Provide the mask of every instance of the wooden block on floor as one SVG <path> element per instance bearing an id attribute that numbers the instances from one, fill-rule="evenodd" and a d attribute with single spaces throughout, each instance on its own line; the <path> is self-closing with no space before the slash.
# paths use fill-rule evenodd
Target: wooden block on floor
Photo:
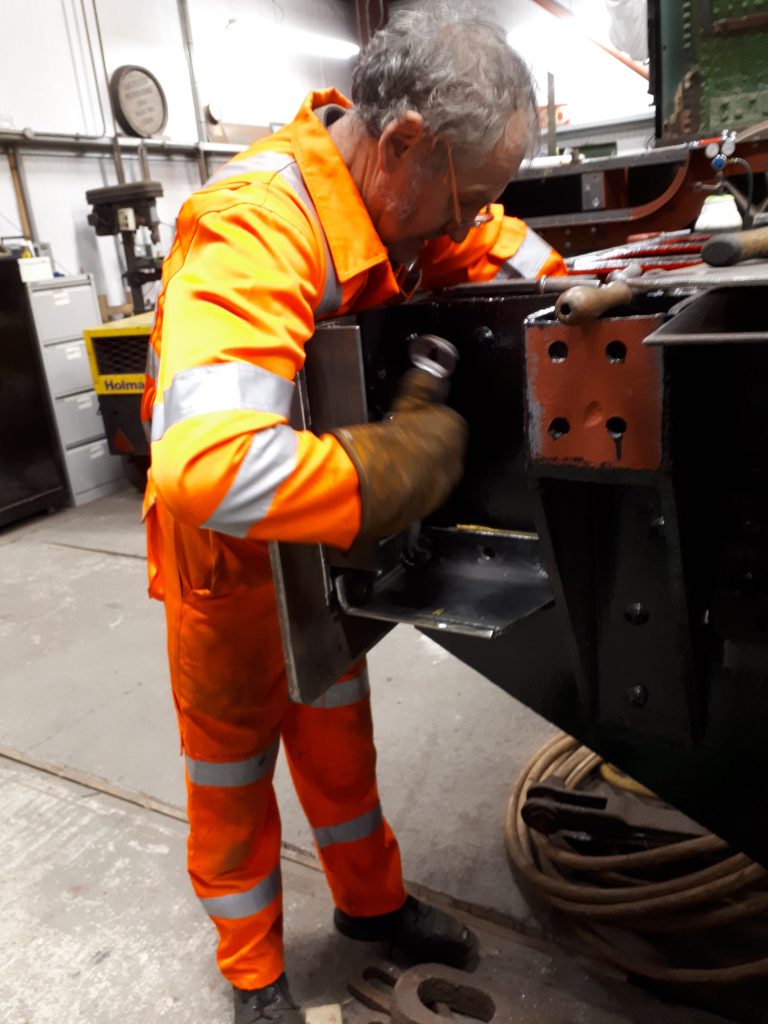
<path id="1" fill-rule="evenodd" d="M 343 1024 L 342 1006 L 338 1004 L 328 1004 L 317 1007 L 310 1007 L 305 1009 L 305 1024 Z"/>

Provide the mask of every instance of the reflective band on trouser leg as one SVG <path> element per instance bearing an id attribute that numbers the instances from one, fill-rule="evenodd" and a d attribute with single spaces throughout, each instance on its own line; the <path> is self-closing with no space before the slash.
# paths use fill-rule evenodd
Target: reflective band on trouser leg
<path id="1" fill-rule="evenodd" d="M 236 787 L 249 785 L 273 773 L 279 747 L 279 740 L 277 739 L 264 752 L 249 758 L 235 761 L 217 762 L 198 760 L 186 757 L 187 770 L 190 783 L 200 786 Z"/>
<path id="2" fill-rule="evenodd" d="M 224 977 L 239 988 L 252 989 L 269 985 L 282 974 L 284 967 L 283 945 L 282 892 L 280 869 L 280 828 L 278 812 L 271 783 L 266 783 L 269 790 L 267 811 L 261 832 L 251 853 L 241 865 L 236 863 L 243 849 L 225 842 L 223 833 L 219 837 L 221 859 L 215 885 L 205 883 L 193 869 L 195 859 L 194 836 L 190 836 L 189 851 L 190 875 L 201 904 L 214 923 L 218 933 L 217 963 Z M 210 828 L 228 832 L 223 814 L 210 814 Z M 261 867 L 267 860 L 274 865 L 265 876 Z M 242 803 L 240 814 L 247 820 L 248 811 L 247 801 Z M 227 856 L 234 862 L 228 871 Z M 200 815 L 197 826 L 201 830 Z"/>
<path id="3" fill-rule="evenodd" d="M 318 709 L 323 709 L 343 707 L 356 703 L 369 696 L 370 688 L 367 668 L 364 664 L 353 672 L 347 674 L 339 680 L 309 706 Z"/>
<path id="4" fill-rule="evenodd" d="M 383 817 L 380 805 L 378 803 L 373 809 L 353 819 L 344 821 L 334 825 L 319 827 L 313 829 L 318 848 L 322 850 L 330 846 L 354 842 L 371 836 L 383 823 Z"/>
<path id="5" fill-rule="evenodd" d="M 282 723 L 283 743 L 296 790 L 315 835 L 320 855 L 336 905 L 345 912 L 357 916 L 371 916 L 397 910 L 406 901 L 398 844 L 380 809 L 375 772 L 376 753 L 374 745 L 369 696 L 366 691 L 358 700 L 325 706 L 288 705 Z M 331 701 L 335 690 L 351 695 L 345 687 L 352 679 L 344 678 L 327 693 Z M 367 676 L 358 669 L 356 679 L 365 678 L 367 691 Z"/>
<path id="6" fill-rule="evenodd" d="M 189 823 L 188 866 L 193 888 L 219 932 L 218 965 L 228 982 L 250 990 L 270 984 L 283 972 L 282 907 L 279 884 L 280 822 L 272 781 L 280 724 L 287 701 L 282 649 L 267 547 L 263 544 L 236 545 L 204 531 L 174 521 L 159 498 L 155 507 L 162 530 L 163 568 L 172 684 L 186 758 Z"/>

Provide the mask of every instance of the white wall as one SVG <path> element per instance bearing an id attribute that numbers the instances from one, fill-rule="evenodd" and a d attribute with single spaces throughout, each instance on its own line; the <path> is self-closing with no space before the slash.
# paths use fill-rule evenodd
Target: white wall
<path id="1" fill-rule="evenodd" d="M 112 130 L 108 104 L 107 81 L 98 51 L 94 1 L 102 35 L 108 74 L 123 63 L 145 66 L 161 81 L 170 110 L 164 137 L 175 143 L 196 143 L 197 128 L 176 0 L 0 0 L 0 129 L 100 136 Z M 351 63 L 289 53 L 271 37 L 272 25 L 355 41 L 353 9 L 341 0 L 188 0 L 201 103 L 214 103 L 222 120 L 261 124 L 288 121 L 310 89 L 332 85 L 348 90 Z M 59 271 L 76 273 L 93 272 L 99 289 L 115 304 L 124 301 L 118 250 L 113 238 L 98 238 L 87 222 L 86 190 L 118 181 L 109 157 L 60 153 L 49 155 L 31 151 L 22 154 L 32 210 L 40 238 L 51 243 Z M 167 253 L 179 205 L 200 183 L 197 162 L 180 158 L 150 157 L 150 174 L 164 185 L 165 195 L 157 204 L 161 221 L 162 251 Z M 0 152 L 0 235 L 19 234 L 18 211 L 5 156 Z M 124 163 L 128 180 L 141 177 L 138 161 L 128 158 Z M 95 69 L 88 54 L 87 35 L 93 43 Z"/>
<path id="2" fill-rule="evenodd" d="M 491 12 L 511 35 L 512 44 L 531 67 L 537 80 L 539 100 L 543 106 L 547 101 L 547 71 L 555 75 L 556 103 L 567 104 L 570 123 L 576 125 L 599 123 L 650 112 L 651 106 L 647 82 L 586 39 L 586 34 L 594 34 L 609 44 L 608 18 L 605 0 L 559 0 L 562 5 L 570 8 L 576 16 L 574 20 L 558 19 L 530 0 L 479 0 L 478 5 Z M 391 11 L 417 6 L 420 0 L 395 0 L 390 5 Z"/>
<path id="3" fill-rule="evenodd" d="M 356 41 L 352 5 L 333 0 L 223 0 L 217 3 L 210 0 L 190 0 L 190 10 L 201 104 L 213 104 L 223 121 L 264 125 L 291 120 L 310 87 L 333 85 L 349 92 L 352 62 L 332 60 L 289 51 L 291 39 L 281 36 L 281 29 L 289 28 L 314 34 Z"/>
<path id="4" fill-rule="evenodd" d="M 165 134 L 172 142 L 196 142 L 197 131 L 176 0 L 0 0 L 0 129 L 100 135 L 111 130 L 106 78 L 97 49 L 96 4 L 109 74 L 124 62 L 146 66 L 159 78 L 168 99 L 169 117 Z M 310 88 L 334 85 L 348 92 L 351 63 L 288 52 L 281 27 L 355 41 L 354 6 L 341 0 L 188 0 L 201 104 L 212 104 L 223 121 L 265 124 L 289 120 Z M 647 83 L 577 35 L 577 25 L 558 21 L 529 0 L 494 0 L 498 18 L 513 35 L 515 45 L 534 68 L 545 101 L 547 70 L 556 75 L 557 101 L 567 103 L 572 124 L 592 123 L 648 111 Z M 112 162 L 106 157 L 28 154 L 24 158 L 33 213 L 41 239 L 50 241 L 60 270 L 94 272 L 100 288 L 114 304 L 124 300 L 115 240 L 97 237 L 87 222 L 86 189 L 117 182 Z M 151 175 L 163 183 L 166 194 L 158 203 L 163 226 L 163 252 L 168 251 L 174 218 L 183 200 L 200 182 L 196 163 L 180 159 L 150 159 Z M 5 157 L 0 153 L 0 235 L 18 233 L 18 213 Z M 604 0 L 570 0 L 574 11 L 607 39 Z M 129 180 L 140 176 L 137 162 L 129 160 L 125 168 Z M 95 68 L 88 53 L 88 34 L 93 44 Z"/>
<path id="5" fill-rule="evenodd" d="M 530 0 L 498 1 L 497 6 L 502 23 L 512 35 L 512 43 L 532 67 L 538 83 L 540 103 L 547 103 L 547 71 L 555 75 L 556 101 L 567 105 L 567 115 L 572 125 L 591 124 L 621 119 L 634 115 L 648 113 L 652 108 L 652 100 L 648 93 L 648 82 L 602 50 L 587 38 L 589 34 L 609 44 L 607 11 L 604 0 L 572 0 L 570 5 L 576 17 L 572 20 L 558 19 Z"/>

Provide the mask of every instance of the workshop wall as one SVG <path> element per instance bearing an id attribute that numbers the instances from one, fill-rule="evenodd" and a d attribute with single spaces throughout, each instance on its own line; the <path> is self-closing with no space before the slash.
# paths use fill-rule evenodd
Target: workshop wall
<path id="1" fill-rule="evenodd" d="M 112 132 L 106 77 L 122 64 L 144 65 L 159 79 L 167 98 L 169 114 L 164 136 L 172 142 L 193 143 L 199 138 L 176 0 L 0 0 L 0 130 L 102 137 Z M 308 90 L 330 84 L 348 90 L 352 60 L 334 60 L 294 52 L 295 33 L 305 32 L 355 42 L 353 9 L 341 0 L 187 0 L 201 105 L 210 104 L 222 121 L 269 125 L 290 120 Z M 51 243 L 57 270 L 65 273 L 94 272 L 98 288 L 114 305 L 125 300 L 120 274 L 122 257 L 114 238 L 98 238 L 87 222 L 86 190 L 118 182 L 113 162 L 105 155 L 23 153 L 23 165 L 38 238 Z M 162 183 L 166 194 L 157 204 L 161 219 L 162 253 L 169 249 L 175 217 L 182 202 L 201 182 L 197 163 L 191 159 L 150 156 L 150 176 Z M 20 233 L 18 212 L 7 161 L 0 151 L 0 236 Z M 124 157 L 126 178 L 141 178 L 138 160 Z M 105 71 L 98 39 L 103 43 Z"/>
<path id="2" fill-rule="evenodd" d="M 561 20 L 546 11 L 532 0 L 477 0 L 477 8 L 490 10 L 507 30 L 510 41 L 532 68 L 537 80 L 540 104 L 547 103 L 547 71 L 555 74 L 556 102 L 567 106 L 567 117 L 572 125 L 597 124 L 649 113 L 653 109 L 647 81 L 604 52 L 586 37 L 590 35 L 610 44 L 608 11 L 606 0 L 559 0 L 560 4 L 574 12 L 574 20 Z M 420 0 L 390 0 L 390 11 L 417 6 Z M 636 6 L 642 6 L 645 0 L 636 0 Z"/>

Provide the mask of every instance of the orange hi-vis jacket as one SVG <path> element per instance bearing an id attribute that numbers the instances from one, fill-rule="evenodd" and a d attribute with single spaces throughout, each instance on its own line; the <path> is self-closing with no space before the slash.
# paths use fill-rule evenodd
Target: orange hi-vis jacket
<path id="1" fill-rule="evenodd" d="M 360 528 L 360 501 L 356 471 L 337 439 L 288 427 L 295 376 L 304 363 L 304 349 L 317 321 L 404 298 L 400 284 L 351 176 L 314 109 L 332 104 L 349 108 L 349 101 L 331 89 L 309 94 L 294 121 L 235 158 L 185 203 L 178 218 L 176 239 L 163 267 L 163 287 L 151 343 L 142 417 L 151 422 L 152 462 L 145 511 L 159 498 L 178 522 L 244 539 L 326 543 L 346 549 Z M 445 237 L 426 245 L 421 255 L 422 288 L 493 279 L 498 274 L 532 277 L 565 273 L 564 261 L 540 238 L 497 206 L 493 221 L 472 230 L 460 245 Z M 150 535 L 150 594 L 162 598 L 162 585 Z"/>

